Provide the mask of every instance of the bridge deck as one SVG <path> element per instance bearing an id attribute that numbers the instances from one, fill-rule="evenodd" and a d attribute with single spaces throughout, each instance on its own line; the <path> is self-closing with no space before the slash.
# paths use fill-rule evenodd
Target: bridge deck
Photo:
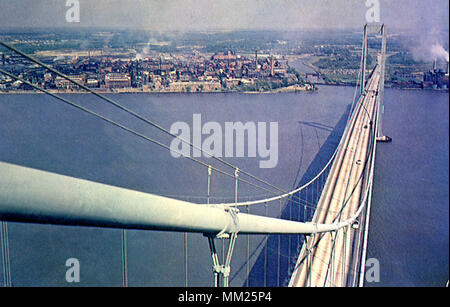
<path id="1" fill-rule="evenodd" d="M 361 97 L 360 102 L 342 140 L 342 146 L 332 167 L 312 221 L 316 223 L 331 223 L 346 220 L 355 214 L 361 202 L 365 172 L 365 165 L 374 135 L 371 125 L 371 120 L 374 116 L 380 77 L 380 70 L 378 66 L 367 84 L 365 95 Z M 357 234 L 353 228 L 347 227 L 339 231 L 313 235 L 307 238 L 307 243 L 302 248 L 289 284 L 291 286 L 347 286 L 349 273 L 356 274 L 355 270 L 352 266 L 352 254 L 354 250 L 359 250 L 359 246 L 352 246 L 360 244 L 360 240 L 353 240 Z"/>

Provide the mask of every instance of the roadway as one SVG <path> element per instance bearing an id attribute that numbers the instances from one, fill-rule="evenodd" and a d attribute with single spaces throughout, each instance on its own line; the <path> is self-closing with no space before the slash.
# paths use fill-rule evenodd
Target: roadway
<path id="1" fill-rule="evenodd" d="M 347 220 L 357 212 L 365 191 L 365 184 L 368 172 L 364 172 L 370 168 L 370 155 L 374 138 L 374 129 L 376 114 L 376 106 L 380 77 L 380 66 L 378 65 L 367 83 L 365 92 L 361 97 L 342 139 L 341 148 L 332 167 L 311 223 L 324 223 L 328 224 Z M 358 259 L 354 259 L 359 250 L 360 238 L 362 230 L 349 226 L 333 232 L 319 233 L 306 237 L 306 242 L 303 246 L 290 281 L 289 286 L 336 287 L 343 287 L 352 283 L 350 276 L 356 276 Z"/>

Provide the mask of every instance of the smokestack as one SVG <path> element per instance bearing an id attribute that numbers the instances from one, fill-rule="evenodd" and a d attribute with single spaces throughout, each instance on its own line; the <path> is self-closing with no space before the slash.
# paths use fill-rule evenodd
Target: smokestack
<path id="1" fill-rule="evenodd" d="M 258 70 L 258 53 L 256 49 L 255 54 L 255 69 Z"/>
<path id="2" fill-rule="evenodd" d="M 273 55 L 271 55 L 271 76 L 274 76 L 274 62 Z"/>
<path id="3" fill-rule="evenodd" d="M 435 59 L 433 63 L 433 71 L 434 73 L 437 69 L 437 60 Z"/>

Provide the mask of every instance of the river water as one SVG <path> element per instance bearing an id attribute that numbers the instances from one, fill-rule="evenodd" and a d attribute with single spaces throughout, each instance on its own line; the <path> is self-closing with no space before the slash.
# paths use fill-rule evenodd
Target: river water
<path id="1" fill-rule="evenodd" d="M 425 91 L 410 91 L 386 90 L 385 97 L 384 133 L 392 138 L 394 142 L 387 144 L 378 144 L 376 157 L 373 199 L 371 214 L 368 250 L 368 257 L 378 259 L 380 266 L 380 283 L 366 283 L 366 286 L 444 286 L 448 280 L 449 274 L 449 104 L 449 94 Z"/>
<path id="2" fill-rule="evenodd" d="M 378 150 L 368 256 L 379 259 L 381 268 L 381 285 L 441 284 L 448 276 L 448 160 L 448 94 L 429 92 L 406 92 L 386 90 L 385 132 L 394 138 L 393 144 L 381 144 Z M 8 162 L 126 188 L 204 203 L 207 186 L 207 170 L 186 159 L 172 157 L 167 150 L 145 141 L 44 95 L 0 95 L 0 160 Z M 311 176 L 325 164 L 337 145 L 354 92 L 353 88 L 321 86 L 318 93 L 247 94 L 117 94 L 110 97 L 168 129 L 175 122 L 184 121 L 192 128 L 193 114 L 201 114 L 202 122 L 213 121 L 224 127 L 226 122 L 278 122 L 278 162 L 275 168 L 265 169 L 259 167 L 260 157 L 225 158 L 231 163 L 287 191 Z M 12 281 L 15 286 L 62 286 L 81 285 L 120 286 L 122 282 L 121 230 L 13 223 L 8 223 L 10 244 Z M 128 277 L 130 286 L 185 286 L 184 234 L 128 230 L 127 234 L 128 250 Z M 253 268 L 264 245 L 264 236 L 250 236 L 249 242 L 245 235 L 238 237 L 232 263 L 231 286 L 262 285 L 260 278 L 246 278 L 248 269 L 256 277 L 260 269 Z M 207 240 L 200 234 L 188 234 L 188 286 L 210 286 L 212 281 L 211 262 Z M 95 110 L 155 139 L 170 145 L 169 137 L 91 96 L 85 95 L 65 95 L 68 99 Z M 234 179 L 212 173 L 212 202 L 234 201 Z M 65 279 L 67 258 L 79 258 L 81 270 L 80 284 L 68 284 Z M 268 195 L 266 191 L 241 184 L 239 190 L 239 199 L 258 198 Z M 267 285 L 285 285 L 289 268 L 284 264 L 281 268 L 280 279 L 269 278 Z M 277 216 L 278 209 L 269 209 L 271 216 Z M 226 170 L 225 166 L 215 163 L 217 167 Z M 208 163 L 214 163 L 208 158 L 201 158 Z M 272 276 L 277 268 L 271 267 Z M 247 264 L 247 253 L 251 256 Z"/>

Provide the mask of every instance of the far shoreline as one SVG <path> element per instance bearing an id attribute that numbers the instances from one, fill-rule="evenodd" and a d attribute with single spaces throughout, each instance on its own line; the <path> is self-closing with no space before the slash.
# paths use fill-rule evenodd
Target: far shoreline
<path id="1" fill-rule="evenodd" d="M 106 90 L 99 91 L 97 88 L 92 88 L 92 90 L 99 94 L 203 94 L 226 93 L 256 94 L 266 94 L 289 93 L 297 93 L 308 92 L 312 93 L 318 91 L 318 88 L 312 89 L 308 89 L 300 87 L 294 87 L 290 86 L 264 91 L 231 91 L 224 90 L 216 91 L 196 91 L 192 92 L 184 91 L 146 91 L 135 89 Z M 25 90 L 1 91 L 0 89 L 0 94 L 7 95 L 35 94 L 47 94 L 43 92 L 38 90 Z M 83 90 L 46 90 L 53 94 L 90 94 L 90 92 Z"/>
<path id="2" fill-rule="evenodd" d="M 316 93 L 320 91 L 320 87 L 317 87 L 311 91 L 303 88 L 298 88 L 294 89 L 285 87 L 266 91 L 228 91 L 224 90 L 220 91 L 204 91 L 198 92 L 176 91 L 145 91 L 139 90 L 99 91 L 92 89 L 99 94 L 190 94 L 194 95 L 199 94 L 228 94 L 232 93 L 253 95 L 258 94 L 268 94 L 291 93 Z M 428 91 L 444 93 L 448 93 L 450 89 L 437 89 L 409 88 L 405 88 L 386 86 L 385 89 L 392 89 L 404 91 Z M 47 94 L 41 91 L 37 90 L 7 91 L 0 91 L 0 95 L 22 95 Z M 92 93 L 82 90 L 73 90 L 67 91 L 49 90 L 50 93 L 58 95 L 65 94 L 63 95 L 80 94 L 90 94 Z M 354 85 L 344 84 L 319 84 L 320 86 L 341 87 L 354 87 Z"/>

